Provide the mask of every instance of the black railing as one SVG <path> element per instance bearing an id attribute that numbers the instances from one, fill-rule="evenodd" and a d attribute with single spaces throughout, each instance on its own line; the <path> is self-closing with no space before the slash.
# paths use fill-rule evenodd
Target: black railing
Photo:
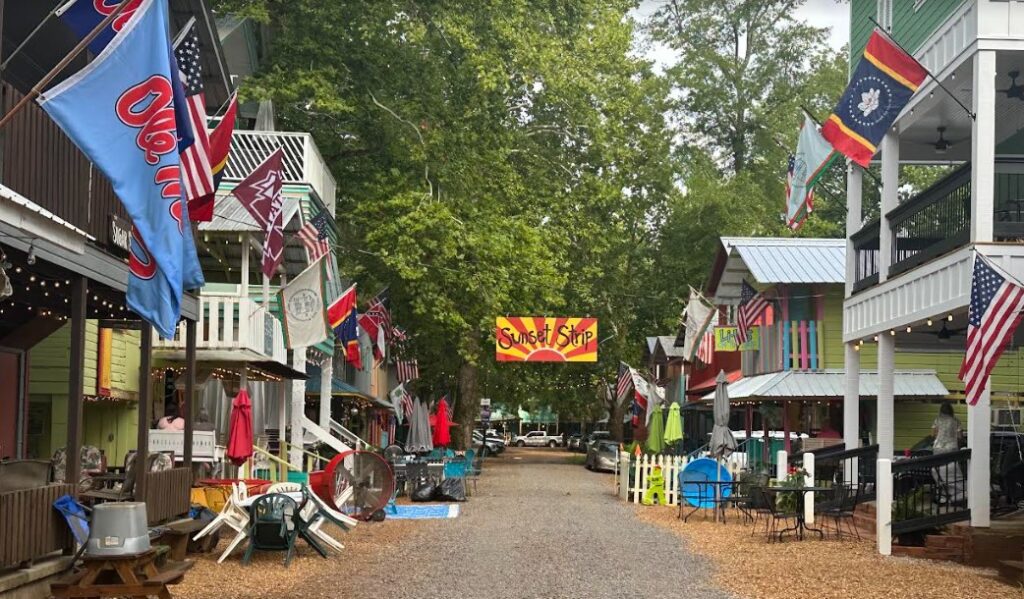
<path id="1" fill-rule="evenodd" d="M 892 524 L 892 534 L 897 535 L 935 528 L 960 521 L 969 520 L 967 473 L 971 454 L 970 448 L 957 451 L 942 453 L 923 457 L 898 460 L 892 463 L 893 491 Z"/>
<path id="2" fill-rule="evenodd" d="M 903 272 L 967 243 L 970 235 L 971 203 L 971 169 L 968 163 L 951 172 L 922 192 L 887 213 L 887 217 L 893 237 L 890 274 Z"/>
<path id="3" fill-rule="evenodd" d="M 854 291 L 856 292 L 879 283 L 879 219 L 875 218 L 867 222 L 851 239 L 855 253 Z"/>
<path id="4" fill-rule="evenodd" d="M 842 484 L 849 485 L 858 484 L 861 490 L 857 501 L 870 501 L 875 499 L 876 493 L 876 470 L 879 445 L 872 445 L 839 452 L 828 453 L 816 458 L 815 463 L 815 484 L 834 485 Z"/>
<path id="5" fill-rule="evenodd" d="M 948 174 L 917 195 L 905 201 L 886 214 L 892 237 L 889 277 L 904 272 L 967 244 L 970 240 L 971 218 L 971 164 L 964 164 Z M 1024 172 L 1014 160 L 1002 158 L 996 160 L 993 234 L 996 241 L 1024 241 Z M 851 237 L 855 254 L 854 291 L 860 291 L 878 283 L 879 261 L 879 218 L 874 218 Z"/>

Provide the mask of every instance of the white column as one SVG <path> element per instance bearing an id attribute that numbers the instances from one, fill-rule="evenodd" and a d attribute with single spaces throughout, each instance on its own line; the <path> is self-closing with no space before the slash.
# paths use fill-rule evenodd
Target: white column
<path id="1" fill-rule="evenodd" d="M 856 266 L 857 256 L 850 238 L 862 227 L 862 196 L 863 172 L 860 167 L 848 161 L 847 170 L 847 208 L 846 231 L 847 240 L 846 247 L 846 284 L 845 293 L 846 297 L 851 297 L 856 274 Z"/>
<path id="2" fill-rule="evenodd" d="M 285 444 L 286 438 L 286 432 L 288 424 L 287 413 L 288 409 L 288 381 L 282 379 L 278 384 L 278 419 L 279 445 L 278 458 L 283 461 L 288 461 L 288 457 Z M 285 481 L 287 478 L 287 469 L 282 465 L 279 466 L 279 481 Z"/>
<path id="3" fill-rule="evenodd" d="M 967 426 L 968 446 L 972 451 L 967 476 L 968 505 L 971 511 L 971 525 L 975 527 L 990 527 L 990 467 L 991 381 L 990 379 L 976 404 L 968 407 L 968 419 Z"/>
<path id="4" fill-rule="evenodd" d="M 809 487 L 814 486 L 815 468 L 815 457 L 813 453 L 805 452 L 803 455 L 803 468 L 806 472 L 804 484 Z M 804 509 L 805 513 L 804 515 L 806 523 L 814 524 L 814 507 L 815 493 L 809 492 L 805 498 Z"/>
<path id="5" fill-rule="evenodd" d="M 995 95 L 996 53 L 992 50 L 980 50 L 974 54 L 972 105 L 976 115 L 972 131 L 971 162 L 971 187 L 972 193 L 971 242 L 988 242 L 993 240 L 995 155 Z"/>
<path id="6" fill-rule="evenodd" d="M 898 133 L 890 130 L 884 137 L 880 145 L 881 157 L 881 177 L 882 185 L 880 215 L 879 260 L 879 282 L 887 281 L 889 268 L 892 263 L 892 255 L 893 239 L 888 219 L 884 216 L 898 205 L 899 167 L 899 147 Z"/>
<path id="7" fill-rule="evenodd" d="M 250 264 L 250 242 L 248 233 L 243 233 L 241 239 L 241 278 L 240 297 L 248 297 L 249 276 Z"/>
<path id="8" fill-rule="evenodd" d="M 303 432 L 302 419 L 304 412 L 305 381 L 301 380 L 292 381 L 291 412 L 291 432 L 289 442 L 291 446 L 289 461 L 293 467 L 301 469 L 303 462 Z M 300 372 L 306 372 L 306 347 L 295 347 L 293 353 L 292 368 Z"/>
<path id="9" fill-rule="evenodd" d="M 845 445 L 848 450 L 860 447 L 859 420 L 859 402 L 860 392 L 859 385 L 860 363 L 860 353 L 855 342 L 844 344 L 844 358 L 845 378 L 843 408 L 843 432 Z"/>
<path id="10" fill-rule="evenodd" d="M 892 541 L 892 519 L 893 485 L 891 465 L 891 459 L 878 459 L 876 474 L 877 478 L 876 501 L 876 535 L 878 550 L 881 555 L 891 555 Z"/>
<path id="11" fill-rule="evenodd" d="M 892 459 L 894 448 L 894 367 L 895 337 L 885 331 L 879 334 L 878 351 L 878 358 L 879 386 L 877 400 L 877 423 L 876 428 L 879 447 L 879 458 Z"/>
<path id="12" fill-rule="evenodd" d="M 330 431 L 332 389 L 333 369 L 333 360 L 331 356 L 326 356 L 321 364 L 320 406 L 319 413 L 319 425 L 326 431 Z"/>

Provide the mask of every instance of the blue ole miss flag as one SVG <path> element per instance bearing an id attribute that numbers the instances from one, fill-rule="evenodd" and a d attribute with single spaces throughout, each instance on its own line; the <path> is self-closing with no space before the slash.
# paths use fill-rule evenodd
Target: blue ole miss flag
<path id="1" fill-rule="evenodd" d="M 839 151 L 861 166 L 866 168 L 877 149 L 877 145 L 928 74 L 919 63 L 876 29 L 872 34 L 848 86 L 833 112 L 822 127 L 821 134 Z"/>

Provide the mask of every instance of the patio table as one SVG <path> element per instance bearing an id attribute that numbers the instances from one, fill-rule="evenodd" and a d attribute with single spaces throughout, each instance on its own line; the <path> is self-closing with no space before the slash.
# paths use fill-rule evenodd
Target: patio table
<path id="1" fill-rule="evenodd" d="M 718 519 L 718 514 L 722 514 L 722 522 L 725 523 L 725 506 L 731 499 L 724 497 L 726 489 L 737 484 L 737 481 L 697 480 L 687 480 L 680 483 L 678 492 L 679 498 L 679 518 L 685 521 L 697 511 L 704 508 L 704 503 L 710 503 L 716 522 Z M 684 490 L 686 485 L 697 485 L 697 504 L 688 514 L 683 515 L 686 498 Z"/>
<path id="2" fill-rule="evenodd" d="M 771 500 L 775 500 L 776 496 L 780 493 L 785 492 L 791 492 L 795 494 L 796 500 L 796 523 L 792 526 L 778 532 L 778 538 L 780 542 L 784 534 L 791 532 L 795 533 L 794 536 L 800 540 L 804 540 L 805 536 L 805 531 L 811 531 L 817 533 L 820 539 L 824 539 L 824 531 L 820 529 L 808 525 L 805 520 L 805 510 L 806 496 L 810 493 L 818 492 L 825 493 L 834 490 L 830 487 L 810 486 L 802 487 L 761 487 L 764 491 L 772 496 Z"/>

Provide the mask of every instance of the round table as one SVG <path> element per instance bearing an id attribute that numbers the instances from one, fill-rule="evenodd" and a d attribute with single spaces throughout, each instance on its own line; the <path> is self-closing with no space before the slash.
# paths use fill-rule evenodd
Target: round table
<path id="1" fill-rule="evenodd" d="M 818 528 L 812 526 L 808 526 L 805 520 L 805 509 L 806 497 L 808 493 L 821 492 L 829 492 L 834 489 L 830 487 L 812 486 L 805 486 L 801 487 L 761 487 L 765 492 L 773 496 L 771 500 L 774 500 L 776 495 L 783 492 L 790 492 L 795 493 L 796 499 L 796 523 L 792 526 L 778 532 L 778 538 L 780 542 L 784 534 L 788 532 L 795 532 L 795 537 L 800 540 L 804 540 L 804 533 L 809 530 L 818 534 L 820 539 L 824 539 L 824 531 Z"/>

